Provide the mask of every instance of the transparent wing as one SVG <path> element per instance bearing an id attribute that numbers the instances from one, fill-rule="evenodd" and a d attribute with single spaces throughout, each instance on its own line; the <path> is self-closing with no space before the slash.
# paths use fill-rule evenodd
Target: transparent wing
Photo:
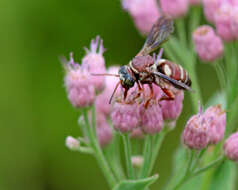
<path id="1" fill-rule="evenodd" d="M 173 20 L 165 16 L 161 16 L 156 22 L 153 26 L 148 36 L 142 49 L 138 54 L 137 56 L 145 55 L 149 54 L 155 50 L 160 47 L 161 44 L 167 41 L 171 33 L 174 31 Z"/>
<path id="2" fill-rule="evenodd" d="M 153 74 L 158 76 L 163 79 L 168 81 L 170 83 L 175 87 L 180 89 L 192 91 L 194 92 L 194 90 L 185 84 L 172 78 L 168 77 L 168 76 L 163 74 L 159 72 L 153 72 Z"/>

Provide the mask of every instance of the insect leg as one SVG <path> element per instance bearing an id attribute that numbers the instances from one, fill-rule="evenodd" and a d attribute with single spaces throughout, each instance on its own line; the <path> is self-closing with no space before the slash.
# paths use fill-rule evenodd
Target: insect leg
<path id="1" fill-rule="evenodd" d="M 145 108 L 147 108 L 150 102 L 154 96 L 154 93 L 152 84 L 149 84 L 150 91 L 150 95 L 148 99 L 146 101 L 144 105 Z"/>
<path id="2" fill-rule="evenodd" d="M 140 81 L 136 81 L 138 87 L 138 91 L 136 95 L 133 99 L 132 101 L 134 101 L 140 97 L 142 95 L 140 94 L 144 92 L 144 90 L 143 85 L 142 88 L 139 82 Z"/>
<path id="3" fill-rule="evenodd" d="M 173 92 L 170 90 L 166 88 L 161 88 L 166 95 L 167 96 L 162 96 L 159 101 L 166 100 L 174 100 L 175 96 Z"/>

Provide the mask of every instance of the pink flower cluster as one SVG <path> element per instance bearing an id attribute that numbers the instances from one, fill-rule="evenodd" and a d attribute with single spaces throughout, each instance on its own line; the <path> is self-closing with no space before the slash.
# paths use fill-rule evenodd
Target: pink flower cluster
<path id="1" fill-rule="evenodd" d="M 159 100 L 163 95 L 161 90 L 157 86 L 153 86 L 155 92 L 158 93 L 146 108 L 143 103 L 136 102 L 132 104 L 121 103 L 117 102 L 113 107 L 113 110 L 111 116 L 112 121 L 115 128 L 123 133 L 127 132 L 131 132 L 131 137 L 139 138 L 143 137 L 143 134 L 153 134 L 158 133 L 162 130 L 164 125 L 164 121 L 176 121 L 180 114 L 182 110 L 183 100 L 183 92 L 178 93 L 174 101 L 170 101 L 164 100 L 159 102 Z M 145 95 L 147 93 L 145 87 Z"/>
<path id="2" fill-rule="evenodd" d="M 152 26 L 159 17 L 160 15 L 156 0 L 122 0 L 122 5 L 125 10 L 128 11 L 133 18 L 136 26 L 142 34 L 148 34 Z"/>
<path id="3" fill-rule="evenodd" d="M 216 25 L 218 35 L 224 40 L 226 41 L 230 41 L 238 38 L 238 1 L 234 0 L 203 0 L 204 11 L 205 15 L 208 20 Z"/>
<path id="4" fill-rule="evenodd" d="M 238 162 L 238 132 L 237 132 L 233 134 L 226 140 L 226 141 L 223 148 L 224 148 L 224 152 L 227 157 L 231 160 Z"/>
<path id="5" fill-rule="evenodd" d="M 216 144 L 221 141 L 224 137 L 224 135 L 226 124 L 226 113 L 222 110 L 220 105 L 215 105 L 217 106 L 212 106 L 207 109 L 203 114 L 201 110 L 200 109 L 199 113 L 191 117 L 187 123 L 183 133 L 182 140 L 185 145 L 192 149 L 196 149 L 199 150 L 204 148 L 209 144 Z"/>
<path id="6" fill-rule="evenodd" d="M 195 45 L 195 49 L 199 57 L 204 61 L 209 61 L 209 62 L 213 61 L 222 56 L 224 52 L 224 48 L 223 43 L 220 37 L 216 35 L 216 34 L 212 27 L 211 27 L 207 25 L 205 25 L 198 27 L 193 33 L 193 40 Z"/>
<path id="7" fill-rule="evenodd" d="M 106 74 L 105 61 L 103 55 L 104 49 L 103 45 L 103 41 L 98 37 L 96 39 L 91 41 L 90 50 L 86 48 L 86 56 L 82 59 L 82 63 L 81 65 L 75 62 L 73 58 L 73 53 L 70 54 L 70 60 L 66 63 L 64 65 L 66 71 L 65 80 L 65 84 L 68 97 L 72 105 L 76 108 L 82 108 L 91 106 L 94 102 L 96 104 L 97 116 L 97 135 L 100 145 L 104 146 L 110 142 L 112 138 L 113 133 L 112 128 L 108 125 L 107 120 L 107 116 L 110 115 L 110 111 L 111 109 L 108 103 L 110 96 L 118 79 L 116 80 L 111 78 L 105 80 L 105 77 L 101 76 L 93 76 L 92 74 Z M 74 144 L 72 138 L 68 138 L 66 142 L 68 147 Z M 108 72 L 117 73 L 117 68 L 110 68 Z"/>
<path id="8" fill-rule="evenodd" d="M 158 5 L 156 0 L 121 0 L 123 9 L 129 12 L 129 13 L 132 17 L 136 26 L 141 33 L 144 34 L 148 34 L 150 31 L 153 25 L 160 16 L 160 15 L 164 14 L 169 16 L 173 18 L 177 18 L 185 16 L 187 14 L 189 7 L 189 5 L 195 5 L 199 4 L 202 0 L 162 0 L 160 1 L 160 5 Z"/>

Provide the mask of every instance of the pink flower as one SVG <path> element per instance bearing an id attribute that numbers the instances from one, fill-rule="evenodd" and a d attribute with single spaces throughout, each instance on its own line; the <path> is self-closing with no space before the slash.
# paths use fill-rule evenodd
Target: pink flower
<path id="1" fill-rule="evenodd" d="M 210 138 L 209 143 L 212 144 L 216 144 L 222 140 L 224 136 L 226 125 L 226 114 L 224 110 L 222 110 L 221 105 L 215 105 L 217 106 L 212 106 L 207 109 L 204 114 L 205 119 L 208 121 L 209 127 L 210 133 L 209 131 Z"/>
<path id="2" fill-rule="evenodd" d="M 232 15 L 232 19 L 230 20 L 232 20 L 231 29 L 234 36 L 234 38 L 238 39 L 238 6 L 235 6 L 237 7 L 233 9 Z"/>
<path id="3" fill-rule="evenodd" d="M 218 10 L 223 0 L 203 0 L 204 10 L 205 15 L 208 21 L 212 22 L 213 24 L 215 21 L 215 17 L 216 13 Z"/>
<path id="4" fill-rule="evenodd" d="M 109 104 L 109 101 L 112 94 L 115 88 L 115 87 L 119 80 L 117 77 L 113 77 L 109 76 L 107 77 L 106 78 L 106 84 L 105 88 L 103 92 L 97 96 L 96 101 L 96 108 L 97 112 L 102 113 L 106 115 L 109 115 L 111 113 L 112 105 L 113 104 Z M 107 73 L 112 74 L 117 74 L 119 69 L 118 67 L 110 67 Z M 119 91 L 120 93 L 119 89 L 114 96 L 119 95 Z"/>
<path id="5" fill-rule="evenodd" d="M 136 26 L 142 34 L 148 34 L 150 31 L 153 25 L 160 16 L 159 10 L 157 5 L 156 0 L 122 0 L 122 5 L 124 9 L 128 11 L 133 18 Z"/>
<path id="6" fill-rule="evenodd" d="M 140 110 L 141 126 L 143 131 L 147 134 L 153 134 L 158 133 L 162 130 L 163 126 L 163 120 L 162 111 L 160 107 L 157 103 L 151 102 L 151 104 L 147 107 L 149 108 L 145 108 L 143 104 L 140 106 Z"/>
<path id="7" fill-rule="evenodd" d="M 67 147 L 71 150 L 77 150 L 80 146 L 80 142 L 76 139 L 71 136 L 68 136 L 66 139 L 66 147 Z"/>
<path id="8" fill-rule="evenodd" d="M 223 39 L 226 41 L 230 41 L 236 39 L 238 36 L 237 32 L 238 30 L 238 1 L 232 0 L 223 0 L 223 1 L 220 5 L 215 16 L 215 23 L 217 28 L 217 32 L 221 37 Z"/>
<path id="9" fill-rule="evenodd" d="M 110 143 L 112 139 L 113 135 L 112 134 L 112 129 L 108 124 L 106 120 L 105 122 L 101 123 L 99 124 L 101 125 L 97 125 L 97 135 L 100 146 L 103 147 Z"/>
<path id="10" fill-rule="evenodd" d="M 74 62 L 73 56 L 71 52 L 70 57 L 70 61 L 64 65 L 66 72 L 65 80 L 65 84 L 68 96 L 68 98 L 73 106 L 77 108 L 89 106 L 93 104 L 95 97 L 94 91 L 94 87 L 92 84 L 89 73 L 78 64 Z"/>
<path id="11" fill-rule="evenodd" d="M 176 96 L 174 100 L 170 101 L 165 100 L 160 102 L 160 105 L 162 109 L 163 115 L 163 119 L 166 120 L 176 120 L 179 116 L 181 113 L 183 106 L 184 92 L 182 91 L 180 91 Z"/>
<path id="12" fill-rule="evenodd" d="M 103 46 L 103 42 L 98 35 L 96 39 L 91 41 L 90 49 L 85 48 L 86 52 L 87 52 L 86 56 L 82 59 L 82 66 L 88 70 L 90 74 L 94 73 L 95 74 L 101 74 L 106 72 L 105 64 L 105 60 L 104 59 L 103 54 L 105 50 Z M 101 90 L 104 88 L 105 82 L 105 77 L 97 76 L 91 76 L 92 78 L 92 84 L 95 86 L 96 90 Z"/>
<path id="13" fill-rule="evenodd" d="M 203 113 L 198 113 L 198 114 L 191 117 L 187 123 L 183 133 L 182 138 L 183 143 L 189 147 L 189 148 L 199 150 L 205 148 L 208 144 L 210 139 L 209 132 L 209 127 L 208 123 L 202 114 Z"/>
<path id="14" fill-rule="evenodd" d="M 141 128 L 142 127 L 138 127 L 134 129 L 133 129 L 130 134 L 130 137 L 136 139 L 144 139 L 144 133 Z"/>
<path id="15" fill-rule="evenodd" d="M 199 5 L 201 2 L 201 0 L 189 0 L 189 3 L 192 5 Z"/>
<path id="16" fill-rule="evenodd" d="M 224 2 L 220 7 L 215 17 L 215 22 L 217 30 L 218 35 L 222 37 L 221 38 L 225 40 L 225 41 L 229 41 L 234 40 L 234 37 L 232 29 L 232 16 L 234 8 L 230 3 L 226 2 L 226 3 Z"/>
<path id="17" fill-rule="evenodd" d="M 224 147 L 224 151 L 225 155 L 229 158 L 228 159 L 238 162 L 238 132 L 237 132 L 235 133 L 234 133 L 226 140 L 223 149 Z"/>
<path id="18" fill-rule="evenodd" d="M 134 128 L 138 127 L 139 123 L 139 117 L 138 108 L 137 104 L 128 104 L 120 103 L 116 102 L 113 107 L 113 109 L 111 115 L 112 122 L 115 128 L 116 129 L 123 133 L 129 132 L 133 130 Z"/>
<path id="19" fill-rule="evenodd" d="M 193 40 L 195 45 L 195 49 L 200 58 L 204 61 L 213 61 L 222 56 L 224 52 L 224 49 L 222 41 L 215 33 L 212 27 L 211 27 L 207 25 L 205 25 L 198 27 L 193 33 Z"/>
<path id="20" fill-rule="evenodd" d="M 188 0 L 160 0 L 160 4 L 163 12 L 164 13 L 174 18 L 182 17 L 185 16 L 188 10 L 189 4 Z"/>

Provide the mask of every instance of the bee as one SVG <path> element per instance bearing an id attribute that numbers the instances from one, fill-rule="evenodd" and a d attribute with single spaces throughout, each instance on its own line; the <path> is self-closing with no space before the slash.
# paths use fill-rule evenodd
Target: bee
<path id="1" fill-rule="evenodd" d="M 169 18 L 165 16 L 161 16 L 153 26 L 142 48 L 136 56 L 130 61 L 128 65 L 121 66 L 117 75 L 109 75 L 119 77 L 119 82 L 118 82 L 110 99 L 109 103 L 111 103 L 113 97 L 119 85 L 123 86 L 124 92 L 124 101 L 126 101 L 127 95 L 129 90 L 137 83 L 138 89 L 138 94 L 133 98 L 134 100 L 139 97 L 143 91 L 143 85 L 147 84 L 150 88 L 150 95 L 144 106 L 148 105 L 153 96 L 153 91 L 152 84 L 156 84 L 162 89 L 166 96 L 162 98 L 168 100 L 173 100 L 179 90 L 191 90 L 191 81 L 187 71 L 181 66 L 174 63 L 168 60 L 161 59 L 163 51 L 162 47 L 156 60 L 155 55 L 151 57 L 150 53 L 154 52 L 157 49 L 165 42 L 169 39 L 170 34 L 174 31 L 173 21 Z"/>

